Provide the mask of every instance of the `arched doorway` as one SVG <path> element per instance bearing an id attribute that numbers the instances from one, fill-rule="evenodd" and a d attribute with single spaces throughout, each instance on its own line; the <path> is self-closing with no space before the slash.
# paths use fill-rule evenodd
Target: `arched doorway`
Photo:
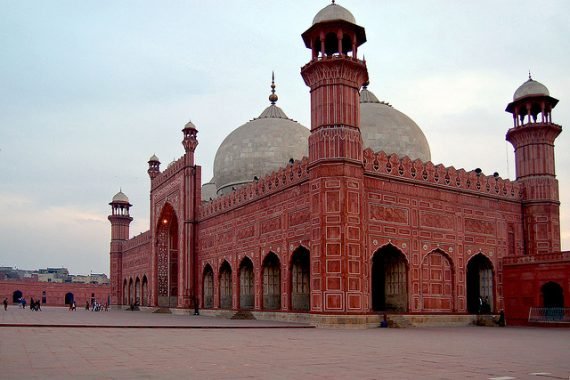
<path id="1" fill-rule="evenodd" d="M 128 305 L 128 291 L 127 284 L 127 280 L 125 277 L 123 284 L 123 291 L 122 296 L 123 294 L 122 300 L 122 304 L 124 305 Z"/>
<path id="2" fill-rule="evenodd" d="M 232 309 L 232 282 L 231 278 L 232 276 L 232 271 L 231 267 L 227 261 L 224 261 L 220 268 L 220 308 L 227 309 Z"/>
<path id="3" fill-rule="evenodd" d="M 242 261 L 240 265 L 239 277 L 240 301 L 240 309 L 253 309 L 254 305 L 254 279 L 253 264 L 251 260 L 246 256 Z"/>
<path id="4" fill-rule="evenodd" d="M 310 311 L 310 253 L 305 247 L 299 247 L 294 252 L 291 259 L 291 310 L 296 311 Z"/>
<path id="5" fill-rule="evenodd" d="M 271 251 L 265 258 L 263 262 L 263 308 L 266 310 L 277 310 L 281 308 L 281 287 L 280 264 L 279 258 Z"/>
<path id="6" fill-rule="evenodd" d="M 147 275 L 143 276 L 141 292 L 141 296 L 142 306 L 149 306 L 148 297 L 148 281 L 146 276 Z"/>
<path id="7" fill-rule="evenodd" d="M 74 298 L 74 297 L 73 293 L 69 292 L 65 294 L 65 296 L 64 300 L 65 305 L 69 305 L 73 304 Z"/>
<path id="8" fill-rule="evenodd" d="M 206 265 L 204 269 L 203 280 L 203 308 L 212 308 L 214 301 L 214 280 L 213 271 L 210 265 Z"/>
<path id="9" fill-rule="evenodd" d="M 541 288 L 541 294 L 543 303 L 543 307 L 548 308 L 564 308 L 564 302 L 563 289 L 558 283 L 554 282 L 546 282 Z"/>
<path id="10" fill-rule="evenodd" d="M 407 276 L 408 267 L 406 258 L 396 247 L 389 245 L 379 249 L 373 256 L 372 261 L 372 309 L 376 311 L 389 311 L 406 312 L 408 309 L 408 293 Z"/>
<path id="11" fill-rule="evenodd" d="M 23 297 L 23 293 L 19 290 L 17 290 L 13 292 L 12 298 L 12 302 L 15 303 L 19 303 L 21 298 Z"/>
<path id="12" fill-rule="evenodd" d="M 453 312 L 453 269 L 451 261 L 447 255 L 440 251 L 436 250 L 428 254 L 423 260 L 421 270 L 421 292 L 423 304 L 423 310 L 430 312 Z"/>
<path id="13" fill-rule="evenodd" d="M 158 306 L 165 307 L 177 307 L 178 285 L 178 280 L 179 240 L 179 227 L 176 215 L 171 205 L 167 203 L 162 210 L 161 215 L 158 221 L 157 232 L 157 266 L 158 280 L 157 282 Z"/>
<path id="14" fill-rule="evenodd" d="M 137 277 L 135 283 L 135 291 L 134 304 L 138 306 L 141 305 L 141 282 L 139 278 L 140 277 Z"/>
<path id="15" fill-rule="evenodd" d="M 493 267 L 491 262 L 483 253 L 479 253 L 470 259 L 467 265 L 467 300 L 468 312 L 473 314 L 478 313 L 491 313 L 494 309 L 494 294 Z"/>
<path id="16" fill-rule="evenodd" d="M 128 303 L 129 305 L 133 305 L 134 303 L 134 283 L 132 278 L 130 278 L 129 283 L 129 292 Z"/>

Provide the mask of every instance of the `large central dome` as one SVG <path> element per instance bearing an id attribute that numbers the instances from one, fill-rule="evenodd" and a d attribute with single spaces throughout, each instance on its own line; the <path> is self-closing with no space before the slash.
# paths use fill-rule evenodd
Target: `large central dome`
<path id="1" fill-rule="evenodd" d="M 291 119 L 275 104 L 277 97 L 274 92 L 274 84 L 272 84 L 272 93 L 270 97 L 271 105 L 264 110 L 260 116 L 244 124 L 236 129 L 227 136 L 219 147 L 214 160 L 214 176 L 213 181 L 216 185 L 216 193 L 220 195 L 230 192 L 233 188 L 253 181 L 255 177 L 261 177 L 286 166 L 290 159 L 300 159 L 308 154 L 308 139 L 310 132 L 306 127 Z"/>
<path id="2" fill-rule="evenodd" d="M 379 151 L 383 151 L 388 154 L 397 153 L 400 157 L 407 156 L 412 160 L 419 159 L 425 162 L 432 160 L 428 142 L 424 134 L 420 128 L 413 120 L 403 113 L 397 110 L 387 103 L 379 101 L 377 97 L 365 86 L 361 91 L 360 98 L 361 120 L 361 131 L 364 148 L 372 148 L 375 152 Z"/>

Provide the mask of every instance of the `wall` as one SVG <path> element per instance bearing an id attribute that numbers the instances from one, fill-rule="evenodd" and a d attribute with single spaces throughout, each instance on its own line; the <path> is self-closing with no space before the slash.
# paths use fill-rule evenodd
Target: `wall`
<path id="1" fill-rule="evenodd" d="M 35 300 L 42 299 L 42 292 L 45 291 L 46 299 L 42 305 L 53 306 L 65 306 L 65 296 L 68 292 L 73 293 L 74 299 L 78 307 L 84 306 L 86 301 L 91 301 L 92 293 L 98 302 L 102 304 L 106 303 L 110 294 L 110 285 L 67 283 L 56 283 L 23 281 L 0 281 L 0 297 L 2 301 L 6 296 L 10 304 L 12 303 L 12 296 L 14 292 L 18 290 L 22 292 L 23 296 L 26 300 L 28 306 L 32 296 Z"/>

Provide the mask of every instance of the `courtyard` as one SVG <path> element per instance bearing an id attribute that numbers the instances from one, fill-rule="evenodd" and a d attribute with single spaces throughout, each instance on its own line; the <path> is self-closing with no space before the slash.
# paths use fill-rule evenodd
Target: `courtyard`
<path id="1" fill-rule="evenodd" d="M 159 314 L 113 310 L 108 312 L 91 312 L 83 309 L 71 312 L 64 308 L 46 307 L 39 313 L 10 306 L 7 311 L 0 311 L 0 339 L 1 379 L 63 378 L 96 379 L 150 379 L 154 378 L 239 379 L 460 379 L 568 379 L 570 374 L 570 330 L 553 328 L 484 327 L 385 329 L 336 329 L 314 328 L 301 324 L 260 321 L 222 319 L 202 316 Z"/>

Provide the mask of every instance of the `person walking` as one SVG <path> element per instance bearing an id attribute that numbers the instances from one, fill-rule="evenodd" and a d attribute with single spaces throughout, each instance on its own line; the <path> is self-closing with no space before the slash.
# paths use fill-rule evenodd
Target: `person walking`
<path id="1" fill-rule="evenodd" d="M 3 301 L 4 309 L 6 311 L 7 311 L 8 303 L 8 301 L 6 297 L 5 297 Z"/>

